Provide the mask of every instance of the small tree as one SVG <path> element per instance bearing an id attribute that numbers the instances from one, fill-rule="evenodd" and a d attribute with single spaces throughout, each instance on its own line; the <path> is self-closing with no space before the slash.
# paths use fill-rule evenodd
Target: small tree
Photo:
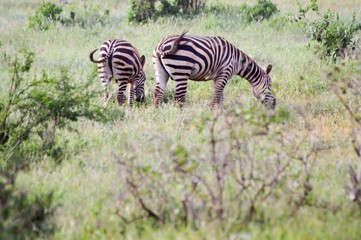
<path id="1" fill-rule="evenodd" d="M 155 19 L 162 16 L 187 15 L 198 14 L 204 5 L 201 0 L 177 0 L 173 1 L 167 0 L 130 0 L 131 7 L 128 13 L 128 22 L 133 22 L 142 23 L 146 22 L 151 19 Z M 155 6 L 158 5 L 158 8 Z"/>
<path id="2" fill-rule="evenodd" d="M 246 5 L 248 4 L 243 4 L 241 7 L 241 11 L 243 19 L 247 22 L 256 21 L 260 21 L 268 19 L 273 15 L 278 13 L 279 11 L 277 7 L 274 3 L 269 0 L 258 0 L 256 4 L 257 5 L 252 6 Z"/>
<path id="3" fill-rule="evenodd" d="M 4 53 L 4 69 L 8 70 L 9 82 L 9 88 L 3 92 L 3 96 L 0 100 L 0 239 L 15 239 L 34 238 L 39 235 L 51 233 L 53 227 L 50 221 L 54 209 L 53 202 L 53 193 L 37 194 L 33 195 L 15 188 L 15 182 L 18 172 L 28 168 L 31 161 L 42 159 L 45 154 L 59 161 L 62 157 L 63 149 L 55 146 L 57 142 L 56 134 L 58 130 L 67 126 L 69 122 L 78 121 L 81 117 L 93 120 L 101 120 L 106 119 L 99 106 L 91 104 L 92 94 L 87 91 L 90 81 L 82 86 L 74 85 L 68 76 L 67 70 L 63 69 L 58 77 L 49 75 L 44 72 L 39 79 L 28 80 L 34 57 L 34 53 L 23 49 L 20 56 Z"/>
<path id="4" fill-rule="evenodd" d="M 361 23 L 358 22 L 356 18 L 356 14 L 354 14 L 352 20 L 348 23 L 339 18 L 339 14 L 329 10 L 324 13 L 319 12 L 319 8 L 316 0 L 310 0 L 310 4 L 305 7 L 301 7 L 299 3 L 299 16 L 295 18 L 296 21 L 303 20 L 305 24 L 310 40 L 309 45 L 313 42 L 317 42 L 316 48 L 316 52 L 320 54 L 322 59 L 326 59 L 330 58 L 333 62 L 340 58 L 347 58 L 356 48 L 359 41 L 355 34 L 361 29 Z M 317 18 L 309 22 L 305 20 L 307 12 L 312 11 L 316 13 Z"/>
<path id="5" fill-rule="evenodd" d="M 359 40 L 355 37 L 355 33 L 361 29 L 361 23 L 356 23 L 356 16 L 354 13 L 352 21 L 348 24 L 340 19 L 338 14 L 330 11 L 328 11 L 322 15 L 320 14 L 321 19 L 311 22 L 309 28 L 309 33 L 311 37 L 311 40 L 316 41 L 318 45 L 317 51 L 321 53 L 322 58 L 330 57 L 334 63 L 338 57 L 346 58 L 352 50 L 354 50 L 358 41 Z"/>
<path id="6" fill-rule="evenodd" d="M 60 21 L 60 15 L 63 10 L 63 8 L 62 7 L 50 2 L 42 1 L 42 5 L 37 9 L 35 15 L 30 17 L 29 18 L 29 28 L 33 28 L 41 30 L 47 30 L 50 26 L 51 24 L 55 22 Z"/>
<path id="7" fill-rule="evenodd" d="M 350 136 L 354 151 L 358 159 L 356 166 L 350 165 L 348 171 L 350 179 L 350 183 L 348 185 L 348 191 L 350 200 L 357 203 L 361 206 L 361 76 L 353 76 L 341 77 L 339 73 L 340 69 L 336 67 L 333 72 L 328 73 L 327 79 L 330 79 L 330 84 L 331 88 L 337 97 L 340 102 L 348 113 L 352 124 L 352 132 Z"/>

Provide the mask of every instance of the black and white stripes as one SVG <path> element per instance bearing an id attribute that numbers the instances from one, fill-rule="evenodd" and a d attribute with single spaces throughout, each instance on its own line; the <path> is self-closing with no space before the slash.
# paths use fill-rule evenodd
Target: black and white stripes
<path id="1" fill-rule="evenodd" d="M 199 81 L 214 80 L 214 92 L 212 101 L 212 105 L 220 104 L 223 100 L 223 91 L 228 82 L 234 75 L 238 75 L 248 80 L 253 88 L 254 95 L 259 98 L 265 107 L 269 109 L 275 108 L 276 101 L 271 91 L 271 80 L 268 74 L 272 68 L 271 64 L 264 69 L 260 68 L 252 59 L 222 37 L 205 37 L 185 36 L 185 32 L 177 36 L 169 36 L 161 40 L 155 49 L 153 55 L 153 62 L 156 74 L 156 84 L 154 92 L 154 102 L 155 106 L 159 106 L 163 99 L 164 92 L 169 76 L 176 82 L 176 88 L 175 99 L 182 106 L 184 105 L 188 79 Z"/>
<path id="2" fill-rule="evenodd" d="M 261 100 L 262 104 L 268 109 L 274 109 L 276 105 L 276 100 L 271 90 L 271 79 L 268 75 L 272 69 L 272 65 L 268 65 L 265 69 L 260 67 L 247 55 L 222 37 L 206 37 L 186 36 L 186 30 L 182 34 L 174 36 L 168 36 L 161 40 L 154 50 L 153 55 L 153 62 L 155 70 L 156 85 L 154 89 L 154 105 L 157 107 L 162 103 L 164 94 L 169 77 L 176 82 L 175 100 L 180 106 L 184 106 L 186 91 L 187 93 L 188 80 L 201 81 L 214 80 L 214 91 L 212 101 L 212 106 L 223 103 L 223 91 L 228 82 L 233 76 L 238 75 L 247 80 L 252 87 L 254 96 Z M 129 105 L 133 104 L 134 94 L 137 101 L 144 101 L 144 85 L 146 77 L 143 69 L 145 61 L 145 57 L 139 55 L 138 51 L 128 42 L 124 40 L 108 40 L 100 46 L 98 60 L 94 60 L 93 55 L 98 49 L 91 52 L 89 56 L 91 61 L 98 64 L 98 69 L 99 75 L 105 90 L 105 100 L 109 99 L 108 85 L 113 77 L 119 85 L 117 100 L 120 105 L 124 104 L 126 100 L 125 92 L 128 84 L 130 85 L 129 98 Z"/>
<path id="3" fill-rule="evenodd" d="M 101 45 L 99 49 L 99 56 L 98 60 L 94 60 L 93 55 L 98 49 L 93 51 L 88 55 L 91 61 L 98 64 L 98 72 L 104 88 L 105 90 L 105 100 L 108 100 L 109 96 L 109 92 L 108 88 L 110 82 L 113 77 L 119 85 L 117 100 L 120 105 L 124 104 L 126 100 L 125 92 L 128 84 L 130 86 L 129 95 L 129 104 L 133 105 L 134 93 L 137 101 L 144 101 L 144 84 L 146 77 L 143 68 L 145 61 L 145 57 L 139 55 L 138 51 L 128 42 L 124 40 L 116 40 L 108 40 Z"/>

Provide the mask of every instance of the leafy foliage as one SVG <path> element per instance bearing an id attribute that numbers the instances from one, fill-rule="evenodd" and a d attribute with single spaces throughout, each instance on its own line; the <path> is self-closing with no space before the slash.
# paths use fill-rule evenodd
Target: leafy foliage
<path id="1" fill-rule="evenodd" d="M 149 21 L 148 20 L 153 18 L 156 13 L 155 4 L 156 0 L 146 1 L 142 1 L 130 0 L 131 6 L 131 7 L 128 13 L 128 21 L 130 22 L 134 21 L 138 23 L 145 22 Z"/>
<path id="2" fill-rule="evenodd" d="M 96 5 L 86 2 L 82 7 L 74 5 L 70 5 L 65 8 L 64 7 L 64 11 L 67 15 L 63 17 L 60 22 L 64 25 L 68 26 L 72 26 L 76 25 L 85 28 L 90 28 L 100 24 L 101 26 L 105 26 L 109 17 L 110 13 L 110 9 L 102 9 L 100 5 Z"/>
<path id="3" fill-rule="evenodd" d="M 87 91 L 90 82 L 79 86 L 72 84 L 66 69 L 62 69 L 60 77 L 50 76 L 44 72 L 40 78 L 27 82 L 34 58 L 34 54 L 24 48 L 22 52 L 23 58 L 13 57 L 4 53 L 4 61 L 11 77 L 9 90 L 5 93 L 6 97 L 0 100 L 0 228 L 0 238 L 24 238 L 46 233 L 52 228 L 50 223 L 46 223 L 53 211 L 52 201 L 53 197 L 52 193 L 33 195 L 17 190 L 14 185 L 18 172 L 28 167 L 31 161 L 40 159 L 45 155 L 60 160 L 63 155 L 63 147 L 56 147 L 56 131 L 61 128 L 68 127 L 70 122 L 77 121 L 81 118 L 102 121 L 105 117 L 99 106 L 91 104 L 92 94 Z"/>
<path id="4" fill-rule="evenodd" d="M 310 0 L 310 2 L 306 7 L 302 7 L 300 3 L 298 2 L 297 1 L 298 7 L 298 11 L 299 15 L 298 19 L 301 19 L 305 17 L 306 13 L 310 11 L 311 10 L 315 12 L 318 12 L 319 8 L 318 3 L 317 5 L 317 0 Z"/>
<path id="5" fill-rule="evenodd" d="M 217 2 L 213 4 L 206 8 L 206 12 L 217 14 L 234 13 L 240 14 L 239 13 L 239 8 L 234 7 L 234 6 L 222 3 L 218 1 Z"/>
<path id="6" fill-rule="evenodd" d="M 33 28 L 41 30 L 45 30 L 49 29 L 49 28 L 52 23 L 60 21 L 60 15 L 63 10 L 63 8 L 62 7 L 50 2 L 43 1 L 41 6 L 37 9 L 35 15 L 30 17 L 29 18 L 29 28 Z"/>
<path id="7" fill-rule="evenodd" d="M 316 20 L 310 23 L 309 28 L 309 33 L 312 41 L 316 41 L 318 45 L 317 51 L 321 54 L 322 58 L 326 58 L 330 57 L 334 63 L 339 57 L 343 58 L 347 57 L 350 51 L 354 50 L 358 41 L 355 36 L 357 31 L 361 30 L 361 23 L 357 23 L 356 19 L 356 15 L 354 14 L 351 22 L 347 23 L 340 19 L 338 14 L 330 11 L 328 11 L 322 15 L 320 15 L 321 19 Z"/>
<path id="8" fill-rule="evenodd" d="M 65 69 L 61 70 L 60 77 L 50 76 L 44 72 L 40 79 L 36 79 L 25 85 L 26 74 L 30 70 L 34 54 L 25 49 L 25 62 L 21 64 L 17 58 L 11 60 L 10 57 L 6 56 L 8 62 L 12 68 L 11 72 L 12 76 L 11 86 L 7 98 L 1 100 L 0 130 L 2 138 L 1 150 L 3 150 L 2 161 L 3 167 L 8 163 L 13 163 L 21 159 L 25 160 L 31 156 L 35 157 L 40 154 L 49 153 L 53 152 L 55 144 L 55 137 L 56 129 L 65 127 L 71 121 L 76 121 L 80 118 L 84 117 L 92 120 L 102 120 L 104 116 L 99 106 L 91 104 L 92 94 L 87 93 L 91 80 L 80 87 L 72 84 Z"/>
<path id="9" fill-rule="evenodd" d="M 32 195 L 20 190 L 15 189 L 13 181 L 15 176 L 5 176 L 0 173 L 0 239 L 20 239 L 33 238 L 37 236 L 52 233 L 54 227 L 50 219 L 54 211 L 53 200 L 53 193 Z"/>
<path id="10" fill-rule="evenodd" d="M 299 3 L 299 16 L 294 18 L 297 21 L 303 21 L 309 35 L 310 41 L 308 46 L 311 46 L 311 42 L 316 42 L 316 52 L 320 54 L 323 59 L 330 59 L 335 62 L 340 58 L 347 58 L 355 49 L 359 41 L 356 36 L 356 34 L 361 28 L 361 24 L 357 21 L 355 12 L 351 21 L 352 22 L 346 22 L 340 18 L 338 13 L 329 10 L 324 13 L 319 12 L 319 7 L 316 0 L 310 0 L 310 2 L 306 7 L 302 7 Z M 316 12 L 316 18 L 310 21 L 306 21 L 306 14 L 311 11 Z"/>
<path id="11" fill-rule="evenodd" d="M 142 0 L 138 1 L 134 0 L 130 0 L 131 7 L 128 13 L 128 22 L 144 23 L 151 19 L 155 19 L 159 17 L 166 16 L 170 16 L 179 15 L 177 16 L 187 15 L 198 14 L 201 9 L 204 8 L 204 4 L 202 5 L 200 1 L 192 0 L 177 0 L 173 1 L 167 0 Z"/>
<path id="12" fill-rule="evenodd" d="M 128 188 L 128 192 L 124 191 L 120 195 L 125 196 L 121 199 L 130 209 L 125 212 L 119 210 L 119 214 L 126 224 L 142 219 L 149 219 L 159 224 L 170 224 L 177 227 L 182 226 L 191 226 L 197 228 L 202 224 L 209 222 L 216 221 L 221 225 L 239 223 L 246 224 L 255 219 L 262 221 L 264 213 L 276 202 L 282 201 L 288 202 L 290 213 L 294 213 L 306 203 L 310 204 L 311 200 L 309 196 L 312 189 L 310 173 L 312 169 L 312 164 L 315 160 L 314 156 L 322 149 L 328 147 L 315 143 L 310 145 L 310 141 L 314 136 L 310 129 L 299 139 L 282 130 L 281 123 L 289 121 L 290 115 L 287 110 L 280 108 L 272 115 L 255 107 L 243 107 L 240 103 L 228 107 L 221 113 L 205 115 L 198 118 L 194 124 L 199 130 L 204 139 L 193 147 L 189 148 L 179 142 L 172 144 L 167 138 L 151 139 L 160 147 L 157 151 L 159 167 L 147 164 L 141 161 L 136 146 L 129 146 L 123 156 L 117 156 L 117 160 L 122 167 L 122 177 Z"/>
<path id="13" fill-rule="evenodd" d="M 267 19 L 268 19 L 272 16 L 278 13 L 279 11 L 276 5 L 272 1 L 268 0 L 258 0 L 256 4 L 254 6 L 250 6 L 246 4 L 242 4 L 240 12 L 241 11 L 243 19 L 248 22 L 255 21 L 261 21 Z"/>
<path id="14" fill-rule="evenodd" d="M 111 11 L 107 9 L 102 12 L 99 5 L 85 4 L 84 6 L 84 10 L 82 10 L 78 7 L 73 5 L 62 7 L 64 6 L 54 4 L 54 3 L 43 1 L 41 6 L 37 9 L 35 15 L 29 17 L 29 28 L 33 28 L 39 30 L 48 30 L 53 24 L 59 23 L 66 26 L 70 26 L 77 25 L 84 28 L 88 27 L 92 27 L 97 24 L 105 25 L 106 21 Z"/>
<path id="15" fill-rule="evenodd" d="M 354 202 L 361 206 L 361 76 L 355 76 L 351 75 L 345 77 L 340 75 L 340 69 L 336 66 L 333 71 L 329 73 L 327 78 L 332 89 L 335 94 L 343 106 L 347 111 L 350 117 L 352 126 L 352 133 L 350 134 L 350 138 L 352 143 L 354 152 L 358 158 L 357 167 L 352 166 L 354 165 L 349 165 L 349 170 L 350 184 L 348 184 L 349 199 Z"/>

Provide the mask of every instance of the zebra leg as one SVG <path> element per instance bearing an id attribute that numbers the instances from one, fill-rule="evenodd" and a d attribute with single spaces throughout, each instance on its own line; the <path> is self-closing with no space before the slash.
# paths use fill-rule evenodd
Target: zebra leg
<path id="1" fill-rule="evenodd" d="M 98 71 L 100 78 L 101 79 L 104 91 L 104 96 L 103 100 L 106 104 L 109 100 L 109 85 L 112 78 L 112 72 L 107 63 L 108 62 L 98 63 Z"/>
<path id="2" fill-rule="evenodd" d="M 119 86 L 118 90 L 117 99 L 119 105 L 123 105 L 126 101 L 126 95 L 127 81 L 122 80 L 118 80 Z"/>
<path id="3" fill-rule="evenodd" d="M 214 80 L 214 92 L 212 100 L 212 107 L 214 107 L 223 103 L 223 91 L 227 83 L 227 80 L 225 79 Z"/>
<path id="4" fill-rule="evenodd" d="M 155 107 L 157 107 L 163 102 L 164 92 L 169 78 L 169 74 L 167 72 L 163 67 L 161 60 L 158 56 L 153 56 L 153 63 L 155 70 L 156 81 L 156 85 L 154 91 L 154 103 Z"/>
<path id="5" fill-rule="evenodd" d="M 128 84 L 130 88 L 129 93 L 129 97 L 128 101 L 131 108 L 133 105 L 134 98 L 135 92 L 135 84 L 133 81 L 132 83 L 128 83 Z"/>
<path id="6" fill-rule="evenodd" d="M 185 95 L 186 95 L 188 79 L 178 79 L 174 81 L 176 81 L 176 85 L 175 98 L 176 102 L 178 103 L 180 107 L 183 107 L 185 102 Z"/>

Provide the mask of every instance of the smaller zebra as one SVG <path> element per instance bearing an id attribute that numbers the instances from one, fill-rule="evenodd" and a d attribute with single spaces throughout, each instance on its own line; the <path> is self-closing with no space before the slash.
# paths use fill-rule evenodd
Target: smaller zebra
<path id="1" fill-rule="evenodd" d="M 115 39 L 106 41 L 99 48 L 99 59 L 95 61 L 93 56 L 97 49 L 89 53 L 89 57 L 92 62 L 98 64 L 98 72 L 105 91 L 104 98 L 105 102 L 109 100 L 109 83 L 114 76 L 115 82 L 119 84 L 117 99 L 119 105 L 126 103 L 126 89 L 128 84 L 130 87 L 128 102 L 131 107 L 133 104 L 134 95 L 137 102 L 144 101 L 145 96 L 144 89 L 144 85 L 146 78 L 143 68 L 145 63 L 145 55 L 140 56 L 136 48 L 133 47 L 128 41 Z"/>

